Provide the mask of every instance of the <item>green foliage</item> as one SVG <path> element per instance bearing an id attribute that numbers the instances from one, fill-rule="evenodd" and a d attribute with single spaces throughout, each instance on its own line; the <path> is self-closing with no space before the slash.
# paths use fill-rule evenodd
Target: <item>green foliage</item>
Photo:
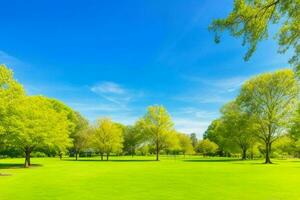
<path id="1" fill-rule="evenodd" d="M 258 127 L 258 131 L 255 132 L 257 137 L 266 145 L 266 163 L 272 162 L 269 159 L 272 143 L 278 139 L 285 131 L 291 121 L 292 114 L 297 104 L 299 91 L 298 83 L 292 70 L 281 70 L 273 73 L 266 73 L 253 78 L 245 83 L 242 87 L 242 89 L 238 98 L 238 101 L 245 112 L 251 114 Z"/>
<path id="2" fill-rule="evenodd" d="M 124 139 L 123 148 L 124 152 L 130 155 L 135 155 L 136 151 L 136 149 L 140 146 L 143 141 L 143 136 L 141 132 L 137 126 L 126 126 L 124 129 Z"/>
<path id="3" fill-rule="evenodd" d="M 234 0 L 233 10 L 231 12 L 225 19 L 217 19 L 213 21 L 209 29 L 216 33 L 216 42 L 220 42 L 220 33 L 226 30 L 228 30 L 233 37 L 243 38 L 243 45 L 248 44 L 249 48 L 244 58 L 248 60 L 252 55 L 256 49 L 258 43 L 268 38 L 269 35 L 268 30 L 271 24 L 279 24 L 280 28 L 276 36 L 280 47 L 278 52 L 283 53 L 290 49 L 294 49 L 294 56 L 290 59 L 290 63 L 294 65 L 299 72 L 300 68 L 300 45 L 299 41 L 300 37 L 300 0 Z"/>
<path id="4" fill-rule="evenodd" d="M 242 159 L 246 159 L 247 153 L 248 150 L 254 145 L 256 137 L 255 139 L 254 135 L 257 130 L 257 127 L 252 116 L 249 113 L 242 111 L 241 107 L 235 102 L 233 101 L 234 102 L 230 102 L 224 106 L 221 110 L 222 116 L 222 122 L 224 126 L 223 133 L 223 137 L 226 138 L 236 144 L 241 150 L 242 155 Z"/>
<path id="5" fill-rule="evenodd" d="M 173 123 L 171 118 L 166 109 L 162 106 L 149 106 L 147 112 L 144 117 L 140 119 L 137 123 L 137 125 L 141 130 L 145 136 L 145 137 L 150 143 L 151 144 L 155 146 L 156 156 L 157 154 L 157 160 L 159 160 L 159 155 L 160 151 L 166 148 L 167 148 L 170 143 L 170 137 L 172 136 L 173 130 Z"/>
<path id="6" fill-rule="evenodd" d="M 203 139 L 205 140 L 200 140 L 198 143 L 197 148 L 197 152 L 198 152 L 204 155 L 205 156 L 209 155 L 213 155 L 217 152 L 218 148 L 218 145 L 217 144 L 213 142 L 208 139 Z"/>
<path id="7" fill-rule="evenodd" d="M 189 135 L 181 133 L 178 133 L 177 136 L 179 140 L 180 151 L 185 155 L 188 154 L 193 154 L 194 152 L 194 148 L 192 144 L 192 141 Z"/>
<path id="8" fill-rule="evenodd" d="M 109 155 L 112 153 L 118 153 L 122 150 L 123 136 L 123 132 L 122 128 L 111 120 L 107 118 L 101 118 L 103 119 L 98 119 L 95 126 L 93 131 L 93 135 L 91 138 L 94 147 L 99 151 L 101 155 L 101 159 L 103 159 L 103 154 L 107 154 L 107 160 L 109 159 Z"/>

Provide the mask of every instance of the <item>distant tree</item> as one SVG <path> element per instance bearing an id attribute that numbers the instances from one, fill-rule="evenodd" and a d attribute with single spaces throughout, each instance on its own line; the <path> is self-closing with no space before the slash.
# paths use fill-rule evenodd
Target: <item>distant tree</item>
<path id="1" fill-rule="evenodd" d="M 235 147 L 232 143 L 232 140 L 229 140 L 227 136 L 225 135 L 226 131 L 225 125 L 223 121 L 223 119 L 219 118 L 220 119 L 213 120 L 205 132 L 203 136 L 203 139 L 207 139 L 217 144 L 218 146 L 218 152 L 219 156 L 226 156 L 235 149 Z"/>
<path id="2" fill-rule="evenodd" d="M 220 33 L 226 30 L 228 30 L 231 35 L 243 39 L 243 45 L 249 44 L 249 48 L 244 58 L 247 61 L 255 51 L 258 43 L 268 38 L 269 34 L 269 27 L 273 24 L 278 24 L 280 28 L 276 35 L 279 45 L 279 52 L 283 53 L 290 49 L 294 49 L 294 54 L 290 60 L 290 63 L 295 66 L 299 73 L 300 67 L 300 42 L 299 44 L 300 36 L 300 2 L 297 0 L 234 0 L 233 11 L 224 19 L 215 19 L 209 28 L 216 33 L 215 41 L 220 42 Z"/>
<path id="3" fill-rule="evenodd" d="M 190 136 L 190 140 L 191 138 L 192 145 L 194 149 L 194 151 L 197 145 L 198 141 L 196 133 L 191 133 Z"/>
<path id="4" fill-rule="evenodd" d="M 143 133 L 150 142 L 152 144 L 155 146 L 156 158 L 157 162 L 159 159 L 159 155 L 161 150 L 165 149 L 168 145 L 169 139 L 172 133 L 173 129 L 173 123 L 171 118 L 166 109 L 162 106 L 149 106 L 147 112 L 143 118 L 142 118 L 138 121 L 138 125 L 143 131 Z"/>
<path id="5" fill-rule="evenodd" d="M 48 100 L 51 105 L 52 108 L 59 114 L 65 116 L 68 128 L 67 129 L 67 133 L 69 134 L 64 134 L 65 130 L 56 131 L 54 134 L 57 134 L 57 136 L 51 138 L 53 141 L 49 144 L 51 144 L 50 148 L 53 148 L 55 152 L 59 155 L 60 159 L 62 158 L 63 153 L 65 153 L 69 147 L 70 148 L 72 145 L 72 140 L 70 137 L 75 130 L 77 125 L 76 123 L 77 121 L 77 114 L 69 107 L 63 103 L 55 99 L 46 98 L 44 99 Z"/>
<path id="6" fill-rule="evenodd" d="M 72 130 L 71 137 L 73 141 L 73 145 L 72 149 L 75 154 L 75 159 L 78 160 L 78 156 L 83 149 L 86 148 L 89 141 L 89 137 L 91 132 L 88 121 L 79 113 L 77 112 L 75 113 L 76 117 L 74 120 L 75 126 L 75 128 L 73 132 Z"/>
<path id="7" fill-rule="evenodd" d="M 103 160 L 103 155 L 106 154 L 108 160 L 111 153 L 116 153 L 122 150 L 123 136 L 123 131 L 119 125 L 115 123 L 110 119 L 107 118 L 97 119 L 96 125 L 94 129 L 94 133 L 92 137 L 93 144 L 95 148 L 99 151 L 101 156 L 101 160 Z"/>
<path id="8" fill-rule="evenodd" d="M 255 124 L 253 119 L 249 113 L 242 111 L 242 110 L 238 104 L 234 101 L 232 101 L 223 106 L 221 110 L 223 123 L 224 125 L 224 129 L 223 136 L 227 138 L 227 140 L 231 140 L 232 142 L 237 144 L 240 148 L 242 153 L 242 158 L 244 161 L 247 157 L 247 151 L 254 145 L 255 141 L 256 124 Z"/>
<path id="9" fill-rule="evenodd" d="M 124 130 L 124 140 L 123 145 L 124 151 L 133 156 L 135 155 L 136 151 L 136 150 L 141 144 L 143 140 L 143 137 L 141 133 L 137 127 L 135 126 L 126 126 Z"/>
<path id="10" fill-rule="evenodd" d="M 204 156 L 211 155 L 215 154 L 216 153 L 218 149 L 218 145 L 217 144 L 213 142 L 208 139 L 203 139 L 205 140 L 201 140 L 198 142 L 197 149 L 198 152 L 203 154 Z"/>
<path id="11" fill-rule="evenodd" d="M 24 166 L 27 167 L 31 165 L 30 160 L 30 155 L 35 149 L 42 148 L 49 146 L 55 146 L 57 142 L 68 142 L 69 130 L 69 122 L 67 117 L 64 112 L 60 113 L 54 109 L 52 104 L 47 98 L 39 96 L 33 96 L 31 97 L 26 97 L 19 101 L 18 103 L 11 111 L 13 118 L 11 122 L 9 132 L 13 133 L 14 135 L 13 139 L 16 146 L 24 151 L 25 155 L 25 162 Z"/>
<path id="12" fill-rule="evenodd" d="M 246 82 L 242 87 L 238 100 L 244 111 L 251 114 L 258 126 L 258 130 L 255 135 L 265 144 L 265 163 L 271 163 L 270 156 L 272 143 L 278 139 L 285 131 L 291 121 L 292 114 L 295 109 L 299 92 L 299 85 L 292 70 L 280 70 L 273 73 L 266 73 L 253 78 Z"/>
<path id="13" fill-rule="evenodd" d="M 191 137 L 190 139 L 189 135 L 181 133 L 178 133 L 177 136 L 179 140 L 179 143 L 180 149 L 184 156 L 187 154 L 192 154 L 194 153 L 194 149 L 193 147 Z"/>

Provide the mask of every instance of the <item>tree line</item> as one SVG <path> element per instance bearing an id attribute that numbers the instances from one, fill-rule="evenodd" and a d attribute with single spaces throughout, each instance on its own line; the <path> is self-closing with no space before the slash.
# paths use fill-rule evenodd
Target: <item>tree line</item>
<path id="1" fill-rule="evenodd" d="M 80 114 L 58 100 L 41 96 L 30 96 L 26 94 L 23 86 L 14 79 L 12 71 L 2 64 L 0 70 L 0 154 L 8 156 L 18 156 L 23 155 L 25 159 L 25 168 L 31 165 L 30 159 L 33 154 L 42 153 L 48 156 L 59 156 L 61 159 L 63 155 L 75 156 L 76 161 L 80 155 L 90 153 L 99 155 L 102 160 L 108 160 L 111 155 L 140 155 L 155 154 L 158 161 L 160 154 L 180 154 L 184 155 L 198 153 L 204 156 L 233 156 L 239 153 L 242 159 L 253 158 L 264 154 L 266 163 L 271 163 L 270 157 L 277 155 L 300 156 L 300 114 L 299 93 L 299 83 L 293 71 L 287 69 L 259 75 L 245 82 L 236 98 L 221 108 L 221 116 L 212 122 L 204 134 L 203 139 L 198 141 L 195 133 L 191 134 L 180 133 L 175 129 L 171 116 L 163 106 L 149 106 L 145 114 L 132 125 L 127 126 L 113 121 L 109 118 L 98 118 L 95 123 L 91 123 Z"/>

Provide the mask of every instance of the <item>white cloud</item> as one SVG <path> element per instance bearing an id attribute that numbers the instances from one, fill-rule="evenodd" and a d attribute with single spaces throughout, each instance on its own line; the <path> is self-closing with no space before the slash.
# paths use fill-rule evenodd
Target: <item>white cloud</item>
<path id="1" fill-rule="evenodd" d="M 119 95 L 127 93 L 125 92 L 127 91 L 118 84 L 113 82 L 103 82 L 101 83 L 96 85 L 92 87 L 91 86 L 91 91 L 97 94 L 115 94 Z"/>
<path id="2" fill-rule="evenodd" d="M 210 123 L 210 120 L 201 120 L 203 121 L 196 119 L 186 118 L 174 117 L 173 120 L 175 124 L 175 127 L 178 131 L 189 134 L 192 133 L 196 133 L 199 138 L 202 138 L 203 133 L 205 132 Z"/>

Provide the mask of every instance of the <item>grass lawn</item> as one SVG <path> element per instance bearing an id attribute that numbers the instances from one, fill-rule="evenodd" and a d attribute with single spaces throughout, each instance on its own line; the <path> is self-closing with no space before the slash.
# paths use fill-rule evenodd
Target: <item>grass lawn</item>
<path id="1" fill-rule="evenodd" d="M 151 161 L 149 157 L 135 157 L 133 161 L 125 157 L 113 158 L 109 162 L 87 159 L 77 161 L 67 158 L 61 161 L 57 158 L 33 158 L 31 162 L 37 165 L 27 169 L 19 168 L 23 163 L 23 159 L 0 159 L 0 199 L 5 200 L 42 200 L 46 199 L 57 200 L 102 200 L 118 199 L 123 200 L 161 200 L 194 199 L 217 200 L 225 199 L 232 200 L 236 199 L 247 200 L 293 200 L 300 199 L 300 160 L 273 160 L 277 164 L 265 165 L 260 161 L 240 161 L 225 159 L 207 159 L 192 157 L 185 159 L 164 158 L 159 162 Z"/>

